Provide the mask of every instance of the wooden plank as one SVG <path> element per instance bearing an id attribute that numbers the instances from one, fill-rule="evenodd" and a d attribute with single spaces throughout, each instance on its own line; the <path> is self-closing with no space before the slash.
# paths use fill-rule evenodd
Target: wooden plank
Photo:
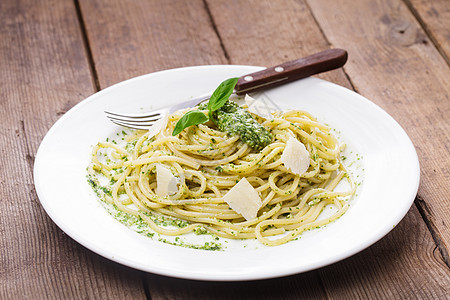
<path id="1" fill-rule="evenodd" d="M 405 2 L 421 24 L 422 27 L 433 42 L 438 50 L 450 66 L 450 3 L 446 0 L 435 0 L 431 1 L 423 0 L 405 0 Z"/>
<path id="2" fill-rule="evenodd" d="M 0 182 L 1 237 L 0 242 L 0 299 L 65 299 L 122 297 L 145 298 L 139 273 L 108 262 L 77 244 L 58 229 L 46 214 L 41 206 L 34 190 L 32 174 L 34 157 L 41 139 L 52 124 L 67 110 L 94 91 L 73 1 L 20 1 L 9 0 L 0 2 L 0 94 L 2 114 L 0 136 Z"/>
<path id="3" fill-rule="evenodd" d="M 413 206 L 403 221 L 384 238 L 375 245 L 350 258 L 320 270 L 321 278 L 329 299 L 446 299 L 450 292 L 450 271 L 443 261 L 416 207 Z"/>
<path id="4" fill-rule="evenodd" d="M 320 280 L 316 272 L 311 272 L 282 278 L 259 281 L 229 282 L 212 282 L 185 280 L 172 278 L 166 278 L 158 276 L 150 275 L 148 277 L 149 290 L 152 300 L 167 299 L 218 299 L 216 300 L 234 299 L 326 299 L 326 296 L 321 285 Z"/>
<path id="5" fill-rule="evenodd" d="M 103 0 L 91 1 L 81 0 L 80 4 L 86 24 L 91 49 L 101 88 L 106 87 L 123 80 L 140 75 L 161 70 L 195 65 L 216 64 L 226 64 L 227 60 L 221 47 L 220 42 L 211 24 L 209 16 L 202 0 L 189 1 L 180 1 L 174 0 L 160 1 L 156 0 L 148 1 L 115 1 Z"/>
<path id="6" fill-rule="evenodd" d="M 380 105 L 400 123 L 412 140 L 418 153 L 421 166 L 421 182 L 416 203 L 422 210 L 440 248 L 444 260 L 448 262 L 448 255 L 450 247 L 450 229 L 446 224 L 450 224 L 450 187 L 448 183 L 450 179 L 450 163 L 448 146 L 450 142 L 450 126 L 448 120 L 450 113 L 450 70 L 445 61 L 428 38 L 417 21 L 402 1 L 353 1 L 347 0 L 331 1 L 308 1 L 319 24 L 329 40 L 337 46 L 348 49 L 350 57 L 345 69 L 358 92 Z"/>
<path id="7" fill-rule="evenodd" d="M 280 63 L 309 55 L 333 47 L 323 36 L 308 8 L 302 1 L 261 1 L 257 0 L 247 1 L 229 1 L 207 0 L 207 2 L 223 44 L 232 64 L 254 65 L 270 67 Z M 335 83 L 351 89 L 351 86 L 342 70 L 336 70 L 315 76 Z"/>

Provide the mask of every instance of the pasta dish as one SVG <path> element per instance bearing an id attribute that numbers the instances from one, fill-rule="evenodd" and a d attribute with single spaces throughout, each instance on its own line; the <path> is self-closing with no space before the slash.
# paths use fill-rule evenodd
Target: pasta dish
<path id="1" fill-rule="evenodd" d="M 212 111 L 211 106 L 179 111 L 164 117 L 148 131 L 138 130 L 125 137 L 122 144 L 110 141 L 101 142 L 93 147 L 91 163 L 88 168 L 89 181 L 103 200 L 115 206 L 120 211 L 142 220 L 156 233 L 169 236 L 178 236 L 188 233 L 206 233 L 225 238 L 238 239 L 256 239 L 265 245 L 272 246 L 280 245 L 297 238 L 304 231 L 330 223 L 344 214 L 349 206 L 349 199 L 354 195 L 356 187 L 344 164 L 340 154 L 345 146 L 339 143 L 329 127 L 317 121 L 315 117 L 304 111 L 296 110 L 271 112 L 271 116 L 262 117 L 252 112 L 245 106 L 239 107 L 227 98 L 225 105 Z M 179 130 L 178 125 L 186 120 L 190 112 L 195 112 L 203 121 L 194 123 Z M 325 218 L 318 218 L 326 206 L 334 207 L 332 215 Z M 348 190 L 337 190 L 336 186 L 343 181 L 347 181 Z M 238 120 L 243 127 L 234 126 Z M 161 222 L 161 218 L 173 223 Z"/>

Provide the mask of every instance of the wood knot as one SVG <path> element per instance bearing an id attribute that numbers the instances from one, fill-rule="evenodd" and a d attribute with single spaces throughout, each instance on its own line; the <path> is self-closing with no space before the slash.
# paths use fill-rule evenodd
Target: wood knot
<path id="1" fill-rule="evenodd" d="M 428 42 L 426 37 L 424 33 L 418 28 L 409 22 L 404 20 L 397 20 L 389 24 L 389 41 L 394 44 L 406 47 L 419 43 L 427 44 Z"/>

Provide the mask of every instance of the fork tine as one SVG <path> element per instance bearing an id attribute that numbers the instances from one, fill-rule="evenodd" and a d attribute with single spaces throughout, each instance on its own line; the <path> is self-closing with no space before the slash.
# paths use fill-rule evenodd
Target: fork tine
<path id="1" fill-rule="evenodd" d="M 148 128 L 152 126 L 156 121 L 157 120 L 151 121 L 144 121 L 146 122 L 140 121 L 134 121 L 130 120 L 130 121 L 125 120 L 121 120 L 110 118 L 109 117 L 110 121 L 123 124 L 128 124 L 132 126 L 145 126 Z"/>
<path id="2" fill-rule="evenodd" d="M 154 122 L 162 118 L 166 114 L 174 112 L 180 109 L 188 108 L 193 107 L 204 101 L 209 99 L 212 95 L 207 94 L 172 106 L 160 109 L 144 114 L 138 114 L 126 115 L 108 111 L 104 111 L 109 120 L 116 124 L 120 126 L 125 126 L 130 128 L 141 129 L 148 129 L 152 126 Z"/>
<path id="3" fill-rule="evenodd" d="M 125 115 L 112 112 L 108 111 L 104 111 L 107 116 L 111 118 L 114 118 L 118 120 L 140 120 L 144 121 L 149 120 L 154 120 L 159 118 L 166 112 L 162 110 L 158 110 L 150 113 L 145 114 Z"/>
<path id="4" fill-rule="evenodd" d="M 125 116 L 117 117 L 114 115 L 107 115 L 107 116 L 110 120 L 123 121 L 121 122 L 132 123 L 137 123 L 148 124 L 150 125 L 161 118 L 161 115 L 156 115 L 149 117 L 134 118 Z"/>
<path id="5" fill-rule="evenodd" d="M 126 127 L 134 129 L 144 130 L 148 130 L 154 122 L 150 124 L 134 123 L 136 124 L 121 121 L 112 119 L 110 117 L 110 121 L 117 125 Z"/>
<path id="6" fill-rule="evenodd" d="M 145 114 L 125 115 L 120 114 L 108 111 L 104 111 L 109 120 L 116 124 L 116 125 L 123 126 L 136 129 L 148 130 L 154 123 L 162 117 L 166 110 L 159 110 L 149 113 Z"/>

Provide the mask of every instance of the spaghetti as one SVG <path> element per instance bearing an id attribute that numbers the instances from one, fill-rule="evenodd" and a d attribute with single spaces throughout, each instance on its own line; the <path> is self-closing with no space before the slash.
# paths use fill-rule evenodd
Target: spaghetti
<path id="1" fill-rule="evenodd" d="M 147 131 L 137 131 L 126 138 L 126 145 L 120 146 L 111 142 L 98 143 L 93 149 L 91 163 L 88 168 L 89 177 L 102 188 L 104 200 L 114 205 L 121 211 L 143 220 L 151 229 L 160 234 L 176 236 L 202 229 L 221 237 L 236 239 L 258 239 L 262 244 L 271 246 L 280 245 L 296 238 L 304 231 L 332 222 L 345 213 L 349 206 L 348 201 L 357 190 L 340 156 L 343 147 L 333 135 L 329 127 L 318 122 L 315 117 L 304 111 L 292 110 L 285 112 L 273 112 L 273 119 L 267 120 L 254 115 L 255 119 L 271 133 L 272 141 L 260 151 L 256 151 L 241 141 L 238 135 L 230 136 L 207 123 L 189 127 L 176 136 L 171 136 L 175 126 L 184 113 L 178 112 L 168 116 L 161 130 L 153 136 Z M 259 194 L 262 204 L 256 217 L 248 220 L 232 209 L 224 200 L 224 196 L 244 177 Z M 299 176 L 285 166 L 281 158 L 287 142 L 292 137 L 303 143 L 311 158 L 307 171 Z M 162 166 L 172 174 L 172 190 L 163 195 L 158 191 L 157 169 Z M 159 215 L 185 221 L 185 225 L 178 228 L 165 226 L 154 221 Z M 327 205 L 334 207 L 333 215 L 324 218 L 318 217 Z M 348 181 L 348 191 L 338 191 L 335 187 L 343 180 Z M 101 185 L 100 178 L 107 183 Z"/>

